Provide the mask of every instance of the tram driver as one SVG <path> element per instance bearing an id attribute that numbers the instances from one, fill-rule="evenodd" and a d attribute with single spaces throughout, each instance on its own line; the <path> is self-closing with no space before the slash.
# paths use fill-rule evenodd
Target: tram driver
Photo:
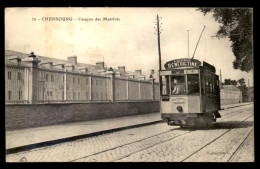
<path id="1" fill-rule="evenodd" d="M 172 90 L 173 88 L 172 93 L 173 94 L 185 94 L 185 85 L 179 81 L 181 80 L 173 77 Z"/>

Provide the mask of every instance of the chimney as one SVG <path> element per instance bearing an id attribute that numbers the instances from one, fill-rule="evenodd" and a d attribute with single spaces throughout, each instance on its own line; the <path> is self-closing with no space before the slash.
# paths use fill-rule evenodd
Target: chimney
<path id="1" fill-rule="evenodd" d="M 151 69 L 150 71 L 150 75 L 153 75 L 154 73 L 154 69 Z"/>
<path id="2" fill-rule="evenodd" d="M 34 52 L 31 52 L 29 56 L 27 57 L 31 57 L 35 58 L 36 56 L 35 57 Z"/>
<path id="3" fill-rule="evenodd" d="M 74 71 L 74 65 L 70 64 L 66 64 L 65 66 L 66 70 L 70 71 Z"/>
<path id="4" fill-rule="evenodd" d="M 67 57 L 68 62 L 69 62 L 74 65 L 77 65 L 77 56 L 70 56 L 72 57 Z"/>
<path id="5" fill-rule="evenodd" d="M 124 73 L 125 71 L 125 66 L 118 66 L 118 69 L 123 71 Z"/>
<path id="6" fill-rule="evenodd" d="M 97 66 L 101 67 L 100 68 L 100 69 L 104 69 L 104 62 L 97 62 L 96 65 Z"/>
<path id="7" fill-rule="evenodd" d="M 120 77 L 120 72 L 116 72 L 115 75 L 116 77 Z"/>
<path id="8" fill-rule="evenodd" d="M 135 73 L 139 74 L 137 75 L 142 75 L 142 70 L 140 68 L 139 70 L 135 70 Z"/>

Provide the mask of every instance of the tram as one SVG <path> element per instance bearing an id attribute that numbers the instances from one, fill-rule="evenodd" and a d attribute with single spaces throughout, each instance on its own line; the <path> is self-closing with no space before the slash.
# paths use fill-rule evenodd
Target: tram
<path id="1" fill-rule="evenodd" d="M 159 73 L 161 80 L 160 88 L 161 92 L 160 107 L 161 116 L 162 120 L 168 123 L 168 125 L 174 125 L 183 127 L 186 126 L 197 126 L 210 124 L 216 121 L 217 118 L 221 118 L 221 114 L 217 111 L 220 110 L 220 96 L 219 81 L 219 77 L 216 73 L 215 67 L 206 62 L 203 61 L 203 66 L 199 60 L 187 58 L 183 58 L 170 61 L 164 64 L 165 70 L 160 70 Z"/>

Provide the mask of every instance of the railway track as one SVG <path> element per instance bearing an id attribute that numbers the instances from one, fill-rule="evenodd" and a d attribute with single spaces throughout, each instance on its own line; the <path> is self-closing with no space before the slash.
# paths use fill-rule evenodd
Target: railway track
<path id="1" fill-rule="evenodd" d="M 249 133 L 248 133 L 246 137 L 237 148 L 235 151 L 234 153 L 233 151 L 233 153 L 228 160 L 228 162 L 230 162 L 234 160 L 234 156 L 235 158 L 236 156 L 245 143 L 248 139 L 251 134 L 253 133 L 254 129 L 253 127 Z"/>
<path id="2" fill-rule="evenodd" d="M 191 154 L 181 161 L 182 162 L 183 162 L 189 158 L 203 149 L 213 143 L 218 139 L 222 137 L 236 127 L 240 125 L 245 121 L 251 117 L 254 115 L 252 115 L 248 117 L 239 123 L 228 130 L 219 136 L 215 138 L 215 139 L 211 141 L 207 144 L 203 146 L 199 149 L 193 153 Z M 242 141 L 244 142 L 246 139 L 246 138 Z M 252 128 L 251 132 L 253 130 Z"/>
<path id="3" fill-rule="evenodd" d="M 137 150 L 119 157 L 112 160 L 110 160 L 110 162 L 117 161 L 119 161 L 132 155 L 143 151 L 159 145 L 159 144 L 163 144 L 173 140 L 179 137 L 181 137 L 185 135 L 190 134 L 198 129 L 202 129 L 200 128 L 191 128 L 184 129 L 176 128 L 176 129 L 169 131 L 164 132 L 139 140 L 123 145 L 116 147 L 100 152 L 83 157 L 76 159 L 72 160 L 72 162 L 81 161 L 89 161 L 86 159 L 89 159 L 95 161 L 96 158 L 94 157 L 104 153 L 108 153 L 117 149 L 123 148 L 132 144 L 135 144 L 140 143 L 146 141 L 147 143 L 151 139 L 168 133 L 173 134 L 173 130 L 175 132 L 179 130 L 184 130 L 184 134 L 183 132 L 173 136 L 167 139 L 162 139 L 161 141 L 148 146 Z M 240 125 L 242 123 L 249 118 L 253 116 L 254 115 L 247 116 L 244 120 L 239 123 L 234 123 L 230 124 L 229 129 L 225 132 L 216 138 L 212 141 L 202 147 L 198 150 L 194 152 L 182 160 L 183 161 L 184 161 L 193 155 L 214 142 L 215 141 L 229 132 L 233 129 Z M 245 109 L 238 111 L 234 111 L 230 112 L 228 117 L 225 117 L 221 120 L 224 121 L 233 117 L 241 115 L 245 110 Z M 210 129 L 205 129 L 207 130 L 211 129 L 209 128 Z"/>

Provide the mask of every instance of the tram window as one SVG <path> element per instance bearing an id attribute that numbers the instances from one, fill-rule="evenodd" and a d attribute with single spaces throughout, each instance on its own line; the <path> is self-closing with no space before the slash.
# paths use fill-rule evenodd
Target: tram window
<path id="1" fill-rule="evenodd" d="M 218 83 L 218 79 L 215 79 L 214 84 L 214 93 L 217 94 L 218 92 L 218 87 L 219 89 Z"/>
<path id="2" fill-rule="evenodd" d="M 202 86 L 201 84 L 202 89 L 201 89 L 204 94 L 205 94 L 205 78 L 203 78 L 201 82 L 202 82 Z"/>
<path id="3" fill-rule="evenodd" d="M 209 94 L 210 92 L 210 85 L 208 81 L 210 79 L 206 79 L 206 94 Z"/>
<path id="4" fill-rule="evenodd" d="M 169 83 L 169 76 L 162 76 L 162 95 L 169 95 L 170 94 Z"/>
<path id="5" fill-rule="evenodd" d="M 188 78 L 188 94 L 195 94 L 199 93 L 199 80 L 198 75 L 189 75 L 187 76 Z"/>
<path id="6" fill-rule="evenodd" d="M 171 76 L 171 94 L 176 95 L 181 95 L 186 94 L 186 86 L 184 76 Z"/>

